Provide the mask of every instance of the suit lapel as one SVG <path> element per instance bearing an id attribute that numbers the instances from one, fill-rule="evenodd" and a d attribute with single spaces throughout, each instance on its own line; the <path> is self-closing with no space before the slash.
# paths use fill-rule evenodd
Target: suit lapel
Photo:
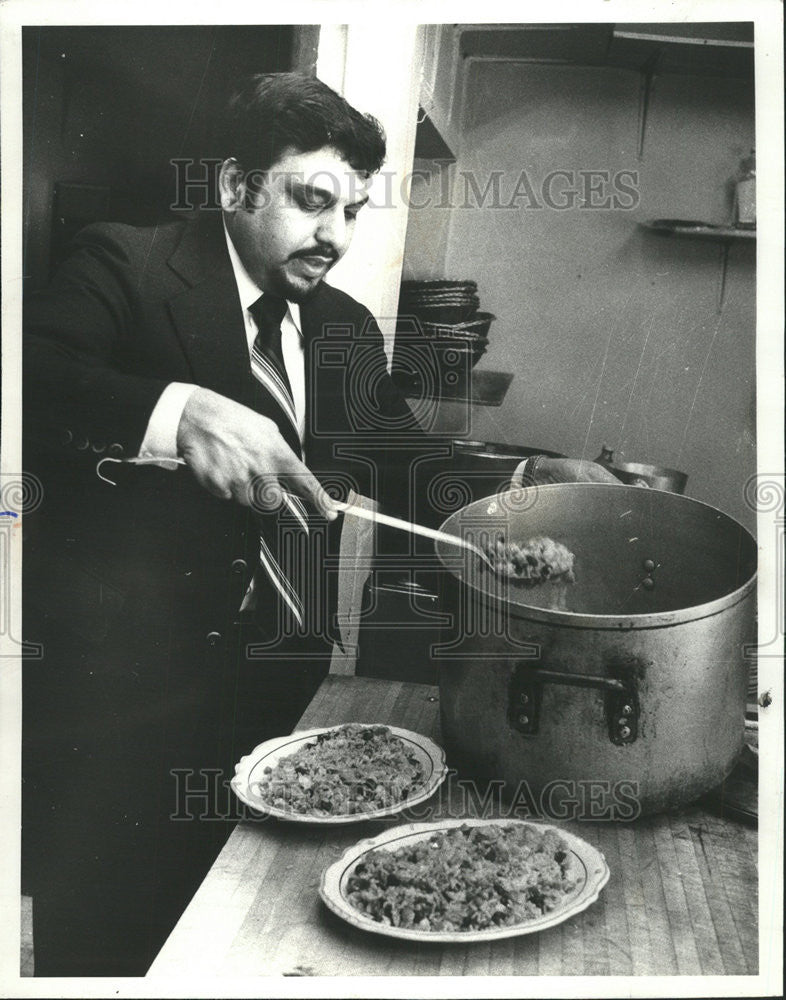
<path id="1" fill-rule="evenodd" d="M 167 264 L 190 286 L 169 300 L 170 313 L 184 351 L 191 365 L 195 382 L 238 401 L 246 402 L 249 392 L 249 381 L 255 381 L 251 375 L 245 330 L 237 287 L 226 247 L 220 212 L 208 214 L 195 223 L 187 225 L 180 243 Z"/>
<path id="2" fill-rule="evenodd" d="M 347 436 L 354 432 L 349 410 L 353 405 L 349 374 L 359 331 L 355 330 L 347 310 L 337 307 L 334 291 L 323 283 L 300 307 L 301 323 L 304 342 L 304 354 L 307 398 L 309 407 L 306 448 L 309 464 L 319 471 L 325 472 L 336 467 L 337 460 L 334 446 L 338 443 L 346 445 Z"/>
<path id="3" fill-rule="evenodd" d="M 315 328 L 315 315 L 314 310 L 309 301 L 300 303 L 300 318 L 303 341 L 304 374 L 306 407 L 307 411 L 304 450 L 309 459 L 313 459 L 315 442 L 312 432 L 318 413 L 316 406 L 315 383 L 314 371 L 315 359 L 312 355 L 316 339 Z"/>
<path id="4" fill-rule="evenodd" d="M 300 304 L 301 331 L 303 336 L 306 398 L 308 411 L 307 415 L 305 451 L 310 465 L 315 464 L 319 470 L 330 465 L 332 435 L 325 436 L 325 431 L 336 425 L 329 413 L 333 408 L 328 383 L 330 373 L 321 365 L 323 349 L 325 315 L 323 285 L 312 296 Z"/>
<path id="5" fill-rule="evenodd" d="M 170 313 L 183 349 L 191 365 L 195 383 L 235 400 L 274 420 L 279 426 L 287 424 L 277 402 L 252 373 L 242 308 L 226 244 L 220 213 L 210 213 L 186 227 L 180 243 L 168 262 L 169 266 L 189 287 L 169 300 Z"/>
<path id="6" fill-rule="evenodd" d="M 168 308 L 184 352 L 189 361 L 195 383 L 235 400 L 278 422 L 281 416 L 278 405 L 251 372 L 242 308 L 226 245 L 220 212 L 212 212 L 185 226 L 183 237 L 167 264 L 188 287 L 169 300 Z M 347 318 L 344 312 L 336 308 L 328 291 L 322 285 L 300 308 L 304 348 L 307 405 L 309 409 L 307 427 L 317 430 L 313 437 L 307 432 L 306 452 L 329 464 L 330 444 L 335 434 L 352 430 L 346 409 L 346 366 L 356 338 L 346 328 Z M 335 337 L 337 351 L 346 356 L 340 365 L 329 354 L 326 327 L 332 323 L 340 327 L 342 335 Z"/>

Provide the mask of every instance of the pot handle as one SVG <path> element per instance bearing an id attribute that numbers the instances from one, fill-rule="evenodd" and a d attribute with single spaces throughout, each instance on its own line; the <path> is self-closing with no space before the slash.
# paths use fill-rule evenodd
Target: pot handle
<path id="1" fill-rule="evenodd" d="M 623 694 L 628 693 L 628 686 L 621 680 L 617 678 L 593 675 L 574 674 L 566 672 L 541 669 L 535 667 L 531 669 L 539 682 L 562 684 L 580 687 L 589 687 L 612 693 Z"/>
<path id="2" fill-rule="evenodd" d="M 527 462 L 541 456 L 531 456 L 521 461 L 515 468 L 511 477 L 510 488 L 515 489 L 524 488 L 524 474 Z M 630 485 L 648 488 L 650 484 L 643 477 L 637 477 L 630 481 Z M 618 479 L 620 478 L 613 466 L 602 463 L 596 463 L 601 464 Z"/>
<path id="3" fill-rule="evenodd" d="M 511 477 L 510 485 L 511 489 L 517 489 L 523 487 L 523 474 L 527 459 L 523 459 L 516 467 Z"/>
<path id="4" fill-rule="evenodd" d="M 525 484 L 523 480 L 525 470 L 527 463 L 542 457 L 538 455 L 531 455 L 519 462 L 512 474 L 510 484 L 510 489 L 516 489 L 523 488 Z"/>
<path id="5" fill-rule="evenodd" d="M 605 692 L 605 713 L 610 741 L 617 745 L 626 745 L 634 742 L 638 735 L 639 706 L 634 685 L 616 677 L 579 674 L 537 668 L 529 660 L 516 663 L 511 678 L 509 690 L 509 721 L 513 728 L 525 735 L 535 735 L 538 731 L 541 713 L 542 690 L 544 683 L 592 688 Z"/>

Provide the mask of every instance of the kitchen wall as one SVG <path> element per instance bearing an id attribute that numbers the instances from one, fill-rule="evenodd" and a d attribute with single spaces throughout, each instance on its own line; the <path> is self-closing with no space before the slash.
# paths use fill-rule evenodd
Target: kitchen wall
<path id="1" fill-rule="evenodd" d="M 478 60 L 467 64 L 465 115 L 456 165 L 415 164 L 430 169 L 414 183 L 403 277 L 475 278 L 482 305 L 498 317 L 480 367 L 516 373 L 502 408 L 472 408 L 472 438 L 524 444 L 594 459 L 605 441 L 621 459 L 676 467 L 689 473 L 688 494 L 722 508 L 753 529 L 756 521 L 743 500 L 744 483 L 755 471 L 755 242 L 730 244 L 722 312 L 718 310 L 721 244 L 656 235 L 637 224 L 649 218 L 683 218 L 721 224 L 732 220 L 733 174 L 754 143 L 753 87 L 733 78 L 666 75 L 655 78 L 641 161 L 637 156 L 640 76 L 630 70 Z M 636 172 L 639 180 L 621 179 L 636 193 L 616 192 L 597 179 L 595 195 L 583 191 L 580 171 Z M 442 407 L 442 427 L 460 427 L 465 418 L 455 404 Z M 544 204 L 542 186 L 551 171 L 568 171 L 553 181 L 554 208 Z M 616 193 L 628 207 L 591 207 Z M 492 171 L 499 171 L 499 196 L 490 188 L 480 208 Z M 474 175 L 476 193 L 464 178 Z"/>
<path id="2" fill-rule="evenodd" d="M 403 254 L 407 228 L 407 180 L 414 154 L 418 99 L 419 70 L 423 41 L 417 25 L 404 21 L 386 24 L 382 36 L 378 22 L 343 25 L 323 25 L 320 30 L 317 76 L 340 93 L 358 110 L 373 115 L 384 124 L 387 152 L 383 170 L 372 180 L 369 190 L 369 206 L 359 217 L 351 245 L 346 255 L 331 272 L 328 281 L 364 303 L 377 319 L 388 350 L 392 352 Z"/>

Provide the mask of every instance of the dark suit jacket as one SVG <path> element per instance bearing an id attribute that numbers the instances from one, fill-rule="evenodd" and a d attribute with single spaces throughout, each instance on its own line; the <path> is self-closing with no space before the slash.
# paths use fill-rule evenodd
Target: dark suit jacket
<path id="1" fill-rule="evenodd" d="M 90 641 L 101 641 L 131 595 L 153 615 L 166 605 L 170 629 L 221 630 L 238 605 L 256 561 L 256 530 L 248 509 L 212 497 L 197 485 L 186 468 L 173 472 L 151 467 L 103 466 L 119 484 L 114 488 L 99 481 L 94 468 L 100 458 L 136 456 L 156 401 L 169 381 L 194 382 L 270 415 L 271 399 L 251 374 L 241 308 L 218 211 L 192 221 L 139 230 L 119 224 L 92 225 L 78 236 L 73 253 L 47 290 L 32 297 L 25 305 L 24 372 L 26 439 L 25 468 L 42 479 L 45 503 L 28 521 L 31 535 L 26 553 L 25 589 L 28 606 L 63 622 Z M 384 472 L 392 441 L 417 432 L 408 407 L 387 374 L 381 335 L 368 311 L 349 296 L 323 283 L 300 308 L 306 355 L 308 429 L 305 454 L 310 467 L 323 481 L 374 495 L 385 489 Z"/>
<path id="2" fill-rule="evenodd" d="M 305 637 L 274 645 L 267 660 L 248 655 L 257 627 L 235 624 L 240 603 L 258 558 L 259 526 L 249 508 L 215 498 L 198 486 L 189 471 L 106 464 L 116 487 L 100 482 L 95 467 L 100 458 L 136 456 L 155 403 L 170 380 L 194 382 L 268 414 L 271 402 L 251 373 L 242 312 L 218 213 L 196 221 L 140 230 L 116 224 L 86 228 L 49 289 L 26 302 L 24 348 L 25 472 L 40 477 L 44 502 L 25 518 L 23 596 L 25 637 L 44 646 L 42 661 L 25 661 L 23 675 L 23 867 L 26 889 L 36 896 L 37 962 L 50 973 L 68 968 L 144 971 L 226 837 L 238 806 L 226 785 L 233 763 L 260 741 L 290 731 L 325 672 L 335 630 L 323 614 L 317 648 Z M 306 358 L 308 429 L 305 457 L 322 481 L 374 493 L 386 487 L 376 475 L 396 437 L 412 429 L 412 416 L 386 373 L 381 336 L 364 306 L 324 284 L 301 309 Z M 309 536 L 327 581 L 327 605 L 333 598 L 340 517 L 325 533 Z M 196 790 L 212 780 L 195 824 L 170 821 L 185 786 L 176 775 L 192 775 Z"/>

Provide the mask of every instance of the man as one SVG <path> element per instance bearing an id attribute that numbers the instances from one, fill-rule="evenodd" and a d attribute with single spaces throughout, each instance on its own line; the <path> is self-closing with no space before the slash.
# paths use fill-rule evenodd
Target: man
<path id="1" fill-rule="evenodd" d="M 25 628 L 44 648 L 43 660 L 26 663 L 24 686 L 24 878 L 34 898 L 36 970 L 39 975 L 143 974 L 229 832 L 223 783 L 237 759 L 264 739 L 290 730 L 327 670 L 332 647 L 338 521 L 322 482 L 373 494 L 381 485 L 373 450 L 398 432 L 418 433 L 409 410 L 387 374 L 381 336 L 366 309 L 322 280 L 345 251 L 386 149 L 381 128 L 314 78 L 283 74 L 251 78 L 230 104 L 219 184 L 221 211 L 201 211 L 197 220 L 141 230 L 109 223 L 84 230 L 50 288 L 25 306 L 26 469 L 41 476 L 46 498 L 25 550 Z M 288 536 L 320 564 L 282 559 Z M 357 405 L 352 388 L 361 379 L 375 389 Z M 102 463 L 100 459 L 155 459 L 149 464 Z"/>
<path id="2" fill-rule="evenodd" d="M 43 644 L 44 658 L 24 664 L 23 862 L 25 889 L 33 894 L 37 975 L 143 975 L 227 836 L 232 813 L 224 785 L 234 762 L 264 739 L 290 730 L 326 672 L 333 643 L 338 522 L 326 484 L 378 496 L 385 491 L 388 444 L 397 436 L 416 443 L 420 431 L 388 375 L 381 336 L 367 309 L 322 280 L 347 247 L 386 148 L 381 128 L 316 79 L 284 74 L 250 78 L 229 105 L 219 181 L 220 211 L 201 210 L 197 219 L 146 230 L 108 223 L 85 229 L 50 287 L 25 306 L 26 470 L 39 474 L 46 492 L 24 551 L 25 635 Z M 576 477 L 577 469 L 544 460 L 537 468 L 541 480 Z"/>

